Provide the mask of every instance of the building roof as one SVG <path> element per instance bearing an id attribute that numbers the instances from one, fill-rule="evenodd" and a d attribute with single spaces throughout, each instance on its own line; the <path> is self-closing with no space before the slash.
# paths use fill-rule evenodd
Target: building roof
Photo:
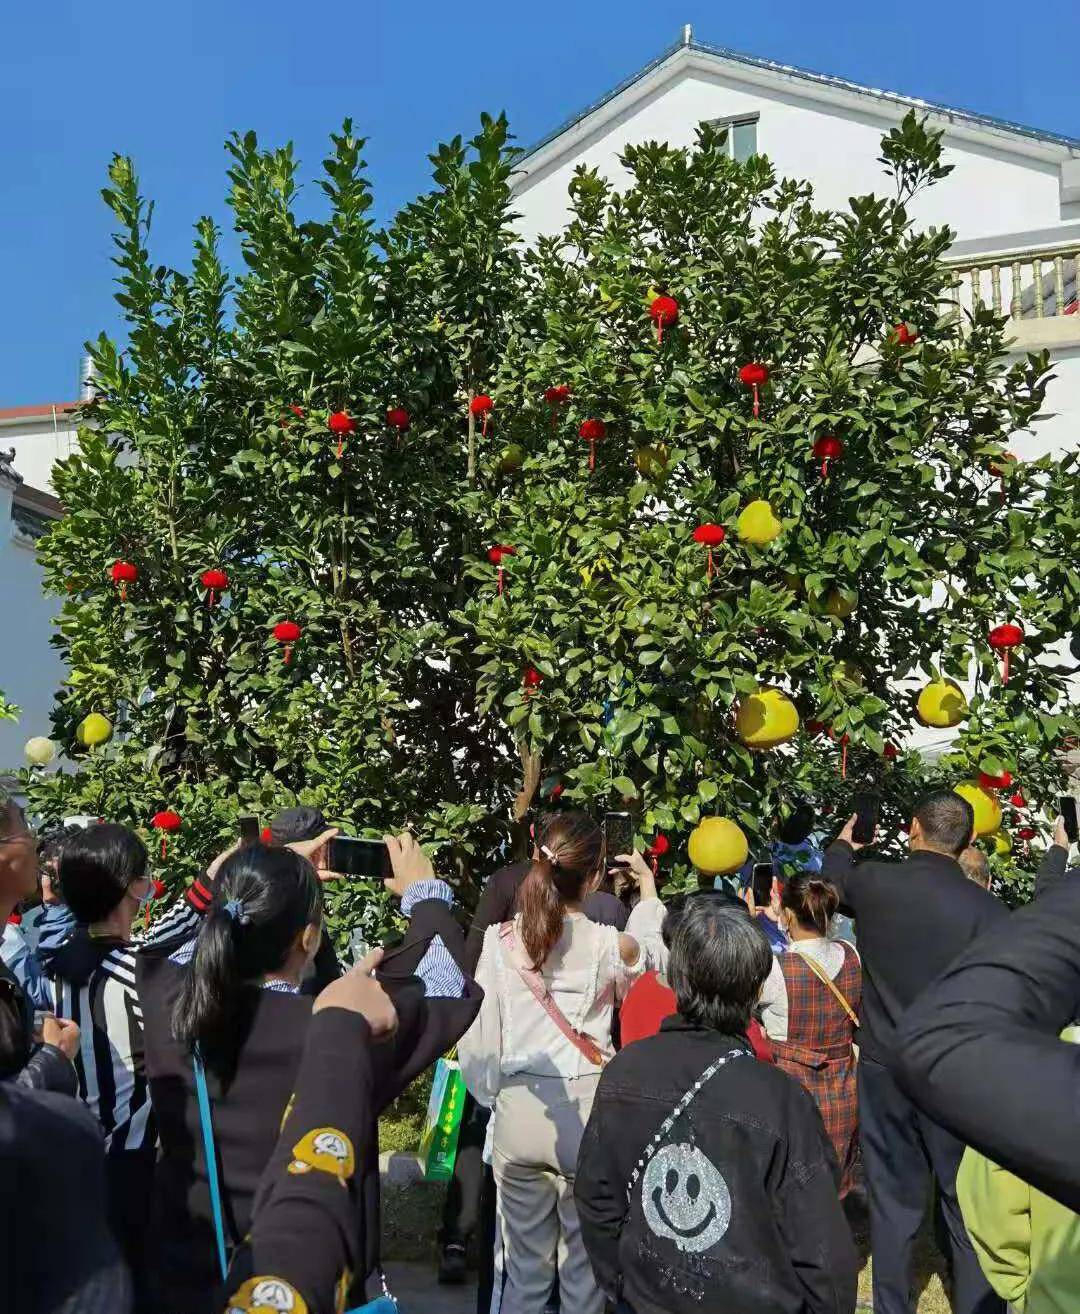
<path id="1" fill-rule="evenodd" d="M 1072 151 L 1080 151 L 1080 138 L 1044 131 L 1003 119 L 860 84 L 851 80 L 765 59 L 693 39 L 688 28 L 683 39 L 668 48 L 648 64 L 528 148 L 523 158 L 527 160 L 667 63 L 695 55 L 794 80 L 824 90 L 846 93 L 886 103 L 905 110 L 916 109 L 930 115 L 944 117 L 958 124 L 1045 145 L 1062 147 Z"/>
<path id="2" fill-rule="evenodd" d="M 0 408 L 0 423 L 15 421 L 25 419 L 46 419 L 77 410 L 82 403 L 78 402 L 59 402 L 28 406 L 24 406 L 5 408 Z"/>

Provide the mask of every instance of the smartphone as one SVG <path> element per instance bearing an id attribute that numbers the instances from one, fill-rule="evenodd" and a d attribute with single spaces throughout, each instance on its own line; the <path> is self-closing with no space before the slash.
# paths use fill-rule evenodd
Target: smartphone
<path id="1" fill-rule="evenodd" d="M 258 818 L 254 816 L 242 816 L 238 818 L 240 840 L 243 845 L 251 845 L 260 841 L 260 828 Z"/>
<path id="2" fill-rule="evenodd" d="M 633 852 L 634 834 L 632 821 L 629 812 L 609 812 L 605 813 L 603 822 L 605 842 L 605 849 L 608 865 L 613 866 L 615 857 Z"/>
<path id="3" fill-rule="evenodd" d="M 380 880 L 389 878 L 392 874 L 388 850 L 384 841 L 337 836 L 329 842 L 328 867 L 342 876 Z"/>
<path id="4" fill-rule="evenodd" d="M 1073 794 L 1059 798 L 1059 812 L 1063 818 L 1066 834 L 1071 843 L 1077 843 L 1080 838 L 1080 818 L 1077 799 Z"/>
<path id="5" fill-rule="evenodd" d="M 776 874 L 773 862 L 758 862 L 753 864 L 750 885 L 753 892 L 755 904 L 760 908 L 768 905 L 771 901 L 773 884 Z"/>
<path id="6" fill-rule="evenodd" d="M 856 794 L 854 802 L 855 823 L 852 832 L 852 837 L 855 842 L 861 844 L 868 844 L 872 842 L 875 834 L 881 803 L 880 796 L 867 792 Z"/>

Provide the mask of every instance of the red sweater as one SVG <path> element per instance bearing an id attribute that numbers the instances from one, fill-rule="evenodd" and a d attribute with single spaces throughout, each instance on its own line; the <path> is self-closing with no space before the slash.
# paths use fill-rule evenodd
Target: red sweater
<path id="1" fill-rule="evenodd" d="M 656 971 L 648 971 L 634 983 L 623 1002 L 620 1012 L 620 1026 L 621 1042 L 624 1047 L 637 1040 L 656 1035 L 664 1019 L 675 1014 L 677 1010 L 675 995 L 672 989 L 661 981 Z M 772 1062 L 773 1054 L 767 1037 L 757 1021 L 751 1018 L 747 1035 L 756 1057 L 763 1062 Z"/>

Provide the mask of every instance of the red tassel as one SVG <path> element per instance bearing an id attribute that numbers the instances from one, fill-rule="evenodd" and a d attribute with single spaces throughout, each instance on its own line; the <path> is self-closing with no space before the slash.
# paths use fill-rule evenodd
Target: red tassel
<path id="1" fill-rule="evenodd" d="M 161 857 L 163 861 L 167 855 L 167 839 L 163 833 L 161 841 Z"/>
<path id="2" fill-rule="evenodd" d="M 292 644 L 287 644 L 284 649 L 283 654 L 283 663 L 287 665 L 291 664 L 292 648 Z"/>
<path id="3" fill-rule="evenodd" d="M 504 568 L 500 565 L 497 572 L 497 595 L 502 597 L 504 589 Z"/>
<path id="4" fill-rule="evenodd" d="M 848 746 L 846 742 L 842 742 L 841 761 L 841 778 L 846 780 L 847 760 L 847 752 Z"/>
<path id="5" fill-rule="evenodd" d="M 341 460 L 343 453 L 343 440 L 341 436 L 339 436 L 337 446 L 336 456 L 339 461 Z"/>
<path id="6" fill-rule="evenodd" d="M 551 428 L 553 433 L 556 432 L 557 426 L 557 407 L 552 404 L 551 411 Z"/>
<path id="7" fill-rule="evenodd" d="M 707 546 L 707 580 L 711 582 L 714 568 L 713 553 L 712 546 Z"/>
<path id="8" fill-rule="evenodd" d="M 822 461 L 821 472 L 823 481 L 828 479 L 828 458 L 824 458 Z"/>
<path id="9" fill-rule="evenodd" d="M 753 416 L 755 419 L 759 417 L 760 406 L 759 389 L 757 382 L 753 383 Z"/>
<path id="10" fill-rule="evenodd" d="M 210 587 L 207 591 L 206 601 L 209 609 L 213 609 L 216 603 L 216 597 L 215 590 Z"/>
<path id="11" fill-rule="evenodd" d="M 485 411 L 482 423 L 482 437 L 486 438 L 488 426 L 488 412 Z"/>
<path id="12" fill-rule="evenodd" d="M 1004 648 L 1002 681 L 1003 685 L 1007 685 L 1009 676 L 1010 666 L 1010 648 Z"/>
<path id="13" fill-rule="evenodd" d="M 591 473 L 595 468 L 595 460 L 596 456 L 595 445 L 595 441 L 590 438 L 589 443 L 590 449 L 588 467 Z"/>
<path id="14" fill-rule="evenodd" d="M 658 344 L 662 344 L 663 332 L 663 322 L 662 318 L 657 318 L 657 336 Z"/>
<path id="15" fill-rule="evenodd" d="M 120 601 L 126 604 L 126 594 L 127 596 L 126 582 L 122 581 L 119 586 Z"/>

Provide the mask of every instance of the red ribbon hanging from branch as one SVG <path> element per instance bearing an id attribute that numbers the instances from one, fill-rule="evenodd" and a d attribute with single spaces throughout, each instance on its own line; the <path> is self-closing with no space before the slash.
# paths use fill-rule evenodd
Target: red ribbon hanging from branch
<path id="1" fill-rule="evenodd" d="M 753 415 L 755 419 L 759 417 L 760 411 L 760 398 L 759 389 L 767 383 L 769 378 L 769 372 L 767 366 L 760 362 L 749 362 L 741 367 L 739 371 L 739 377 L 744 386 L 751 388 L 753 395 Z"/>
<path id="2" fill-rule="evenodd" d="M 988 637 L 989 644 L 992 649 L 1003 653 L 1002 676 L 1002 684 L 1007 686 L 1010 670 L 1010 652 L 1012 648 L 1017 647 L 1024 641 L 1024 630 L 1020 625 L 1012 623 L 1005 623 L 992 628 Z"/>
<path id="3" fill-rule="evenodd" d="M 497 567 L 497 596 L 502 596 L 504 589 L 504 570 L 503 561 L 506 556 L 516 556 L 516 548 L 512 545 L 501 544 L 492 546 L 487 553 L 489 561 Z"/>
<path id="4" fill-rule="evenodd" d="M 705 546 L 707 555 L 707 580 L 711 581 L 714 570 L 713 548 L 722 544 L 725 538 L 725 531 L 723 527 L 712 523 L 705 523 L 697 527 L 693 532 L 693 540 Z"/>
<path id="5" fill-rule="evenodd" d="M 603 439 L 606 433 L 606 426 L 603 420 L 596 418 L 588 418 L 582 422 L 579 428 L 579 436 L 589 443 L 589 458 L 588 467 L 591 473 L 595 468 L 596 454 L 595 444 Z"/>

